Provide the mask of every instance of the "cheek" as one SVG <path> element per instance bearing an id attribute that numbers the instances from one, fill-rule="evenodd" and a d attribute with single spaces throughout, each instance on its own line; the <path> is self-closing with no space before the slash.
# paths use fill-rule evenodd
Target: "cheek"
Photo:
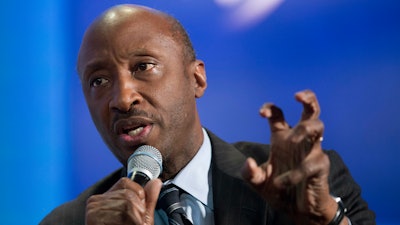
<path id="1" fill-rule="evenodd" d="M 195 107 L 196 109 L 195 102 L 195 98 L 193 89 L 191 89 L 188 83 L 182 82 L 180 84 L 176 84 L 171 87 L 171 94 L 168 99 L 165 99 L 166 102 L 169 102 L 168 109 L 169 107 L 169 113 L 173 121 L 178 124 L 185 123 L 187 118 L 191 119 L 194 113 Z"/>
<path id="2" fill-rule="evenodd" d="M 174 80 L 172 81 L 164 84 L 162 89 L 157 93 L 158 97 L 161 101 L 160 103 L 165 105 L 168 104 L 169 108 L 174 108 L 178 107 L 181 108 L 183 103 L 187 102 L 188 100 L 194 96 L 194 94 L 191 90 L 189 86 L 188 82 L 184 82 L 181 80 Z"/>

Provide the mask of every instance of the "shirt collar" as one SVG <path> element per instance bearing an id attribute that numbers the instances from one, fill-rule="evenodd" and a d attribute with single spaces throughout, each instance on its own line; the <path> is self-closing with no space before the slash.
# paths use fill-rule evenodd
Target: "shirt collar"
<path id="1" fill-rule="evenodd" d="M 198 151 L 194 157 L 176 176 L 171 182 L 173 183 L 200 201 L 209 208 L 213 209 L 212 192 L 211 167 L 211 143 L 207 132 L 203 128 L 203 143 Z"/>

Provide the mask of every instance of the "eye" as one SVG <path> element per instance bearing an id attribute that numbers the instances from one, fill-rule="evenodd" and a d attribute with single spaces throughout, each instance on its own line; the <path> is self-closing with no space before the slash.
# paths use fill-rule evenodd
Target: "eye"
<path id="1" fill-rule="evenodd" d="M 155 64 L 153 63 L 140 63 L 136 65 L 133 71 L 136 72 L 143 72 L 151 69 L 155 67 Z"/>
<path id="2" fill-rule="evenodd" d="M 106 85 L 109 81 L 108 79 L 102 78 L 97 78 L 93 80 L 90 85 L 93 87 L 97 87 Z"/>

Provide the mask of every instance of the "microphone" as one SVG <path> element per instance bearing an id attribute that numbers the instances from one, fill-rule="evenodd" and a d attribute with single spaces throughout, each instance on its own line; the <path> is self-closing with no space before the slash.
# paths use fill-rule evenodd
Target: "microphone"
<path id="1" fill-rule="evenodd" d="M 127 169 L 128 173 L 128 178 L 144 187 L 148 181 L 157 178 L 161 174 L 162 170 L 162 156 L 158 149 L 148 145 L 143 145 L 136 149 L 136 151 L 129 157 Z"/>

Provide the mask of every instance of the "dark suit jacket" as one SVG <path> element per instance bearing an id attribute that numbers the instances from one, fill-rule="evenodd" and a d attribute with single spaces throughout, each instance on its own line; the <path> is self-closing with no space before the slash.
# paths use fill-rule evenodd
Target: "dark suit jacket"
<path id="1" fill-rule="evenodd" d="M 239 142 L 232 145 L 225 142 L 210 132 L 209 134 L 213 151 L 212 158 L 214 208 L 215 222 L 216 225 L 288 225 L 293 224 L 285 214 L 275 211 L 261 198 L 254 192 L 249 187 L 240 177 L 240 169 L 244 163 L 247 157 L 254 157 L 258 163 L 264 162 L 268 159 L 269 149 L 268 145 L 245 142 Z M 348 170 L 338 155 L 333 151 L 326 151 L 330 158 L 331 164 L 329 182 L 332 194 L 336 196 L 340 196 L 348 210 L 347 215 L 351 220 L 353 225 L 361 224 L 364 225 L 375 224 L 375 216 L 373 212 L 369 210 L 367 204 L 361 197 L 361 191 L 359 186 L 355 183 Z M 126 174 L 124 169 L 120 169 L 97 183 L 86 190 L 74 200 L 64 204 L 55 209 L 43 219 L 40 225 L 84 225 L 86 200 L 92 195 L 103 193 L 107 190 L 123 176 Z"/>

